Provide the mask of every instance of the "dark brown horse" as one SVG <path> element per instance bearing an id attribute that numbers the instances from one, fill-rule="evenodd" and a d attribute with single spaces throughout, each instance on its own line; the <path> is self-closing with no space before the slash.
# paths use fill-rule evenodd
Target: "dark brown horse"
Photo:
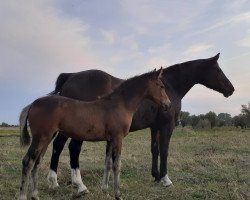
<path id="1" fill-rule="evenodd" d="M 181 108 L 181 100 L 192 87 L 196 84 L 201 84 L 209 88 L 221 93 L 226 97 L 230 96 L 234 92 L 234 88 L 220 68 L 217 61 L 220 55 L 218 54 L 212 58 L 195 60 L 174 65 L 164 69 L 163 77 L 162 79 L 169 97 L 172 103 L 171 109 L 167 111 L 159 111 L 157 105 L 150 101 L 144 101 L 140 106 L 134 116 L 130 130 L 130 131 L 134 131 L 150 127 L 151 131 L 152 172 L 152 175 L 156 181 L 162 180 L 164 186 L 168 186 L 172 183 L 167 174 L 167 159 L 170 139 Z M 64 73 L 59 76 L 56 83 L 56 87 L 53 93 L 81 100 L 89 101 L 99 98 L 97 97 L 110 92 L 117 86 L 124 80 L 114 77 L 102 71 L 96 70 L 90 70 L 76 73 Z M 57 179 L 57 170 L 59 157 L 68 138 L 62 134 L 58 134 L 53 143 L 53 148 L 49 175 L 48 178 L 52 187 L 58 186 Z M 82 143 L 81 141 L 71 140 L 69 145 L 70 155 L 70 161 L 72 173 L 72 183 L 77 185 L 79 192 L 83 191 L 82 182 L 79 167 L 79 156 Z M 158 168 L 158 157 L 160 154 L 160 171 Z"/>
<path id="2" fill-rule="evenodd" d="M 59 130 L 66 136 L 76 140 L 95 141 L 107 141 L 107 146 L 106 161 L 113 160 L 114 183 L 115 193 L 116 199 L 120 199 L 120 183 L 119 179 L 120 173 L 120 157 L 123 138 L 128 134 L 133 115 L 140 103 L 145 99 L 150 99 L 157 104 L 165 108 L 170 107 L 170 102 L 165 90 L 164 86 L 160 78 L 163 71 L 161 68 L 160 70 L 144 74 L 140 76 L 129 79 L 123 83 L 110 94 L 98 100 L 91 102 L 85 102 L 57 95 L 53 95 L 37 99 L 23 110 L 20 116 L 20 139 L 22 146 L 30 144 L 30 137 L 27 128 L 27 120 L 32 134 L 32 141 L 27 153 L 23 159 L 23 166 L 19 200 L 27 199 L 27 192 L 29 176 L 31 180 L 32 199 L 38 199 L 37 180 L 38 165 L 47 149 L 48 145 Z M 84 191 L 88 192 L 85 185 Z"/>

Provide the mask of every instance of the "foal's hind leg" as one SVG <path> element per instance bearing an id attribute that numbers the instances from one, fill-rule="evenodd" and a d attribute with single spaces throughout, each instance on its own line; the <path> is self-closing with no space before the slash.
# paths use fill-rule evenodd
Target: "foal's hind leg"
<path id="1" fill-rule="evenodd" d="M 108 141 L 107 140 L 106 151 L 105 166 L 103 178 L 102 185 L 102 189 L 104 189 L 104 190 L 108 188 L 108 184 L 109 180 L 110 172 L 112 168 L 112 150 L 111 143 Z"/>
<path id="2" fill-rule="evenodd" d="M 38 143 L 33 140 L 31 145 L 28 150 L 28 151 L 24 157 L 22 163 L 23 164 L 21 182 L 20 191 L 19 200 L 26 200 L 27 198 L 27 194 L 29 179 L 31 172 L 39 155 L 41 152 L 41 148 Z"/>
<path id="3" fill-rule="evenodd" d="M 121 157 L 122 140 L 121 135 L 120 137 L 118 136 L 112 143 L 112 154 L 113 166 L 114 180 L 114 184 L 115 196 L 116 200 L 122 200 L 120 189 L 120 178 L 121 164 L 121 160 L 120 155 Z"/>
<path id="4" fill-rule="evenodd" d="M 41 161 L 48 147 L 49 141 L 48 144 L 45 144 L 38 158 L 37 159 L 33 169 L 31 173 L 31 196 L 32 200 L 39 200 L 38 193 L 37 184 L 38 186 L 38 171 L 40 164 Z"/>

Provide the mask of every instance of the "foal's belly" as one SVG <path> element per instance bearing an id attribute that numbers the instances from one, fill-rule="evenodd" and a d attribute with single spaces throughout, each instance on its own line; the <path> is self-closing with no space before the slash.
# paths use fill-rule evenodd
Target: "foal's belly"
<path id="1" fill-rule="evenodd" d="M 72 130 L 71 131 L 69 130 L 66 131 L 67 136 L 76 140 L 93 141 L 103 141 L 107 140 L 107 135 L 106 137 L 104 126 L 100 124 L 99 125 L 93 124 L 89 125 L 86 125 L 79 128 L 75 128 Z"/>

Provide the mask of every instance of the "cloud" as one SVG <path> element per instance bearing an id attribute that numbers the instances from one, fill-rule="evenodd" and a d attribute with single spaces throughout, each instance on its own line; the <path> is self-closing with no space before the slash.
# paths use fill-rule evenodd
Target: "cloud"
<path id="1" fill-rule="evenodd" d="M 236 25 L 240 23 L 249 23 L 250 21 L 250 12 L 246 12 L 232 16 L 228 16 L 223 19 L 220 19 L 219 21 L 212 25 L 206 28 L 199 31 L 194 32 L 192 35 L 204 34 L 204 33 L 213 31 L 214 30 L 222 27 L 228 25 Z"/>
<path id="2" fill-rule="evenodd" d="M 213 47 L 214 46 L 206 43 L 197 43 L 199 44 L 195 44 L 191 46 L 187 49 L 185 50 L 183 54 L 186 58 L 187 59 L 191 59 L 195 54 L 195 56 L 204 55 L 207 51 Z"/>
<path id="3" fill-rule="evenodd" d="M 115 42 L 115 35 L 114 31 L 111 31 L 101 30 L 101 32 L 103 36 L 104 42 L 109 45 L 113 45 Z"/>
<path id="4" fill-rule="evenodd" d="M 250 28 L 247 32 L 247 34 L 244 38 L 239 41 L 238 42 L 237 44 L 242 47 L 250 47 Z"/>
<path id="5" fill-rule="evenodd" d="M 0 40 L 1 45 L 0 48 L 0 66 L 1 64 L 0 72 L 6 75 L 11 75 L 17 76 L 21 74 L 28 80 L 55 78 L 57 74 L 63 71 L 74 71 L 82 69 L 83 66 L 94 66 L 97 64 L 96 59 L 92 56 L 91 41 L 87 34 L 88 26 L 83 21 L 76 18 L 67 18 L 61 15 L 60 11 L 54 7 L 53 1 L 27 1 L 23 2 L 15 1 L 1 1 L 0 10 L 0 27 L 1 25 Z M 16 77 L 18 81 L 21 78 Z"/>

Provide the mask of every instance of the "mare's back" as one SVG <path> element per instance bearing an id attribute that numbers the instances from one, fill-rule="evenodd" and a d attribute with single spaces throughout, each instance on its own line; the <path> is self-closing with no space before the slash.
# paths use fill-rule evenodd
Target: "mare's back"
<path id="1" fill-rule="evenodd" d="M 89 70 L 85 71 L 72 74 L 68 80 L 66 81 L 61 90 L 60 95 L 84 101 L 91 101 L 95 100 L 99 97 L 112 92 L 114 88 L 122 82 L 122 80 L 114 77 L 107 73 L 99 70 Z"/>

